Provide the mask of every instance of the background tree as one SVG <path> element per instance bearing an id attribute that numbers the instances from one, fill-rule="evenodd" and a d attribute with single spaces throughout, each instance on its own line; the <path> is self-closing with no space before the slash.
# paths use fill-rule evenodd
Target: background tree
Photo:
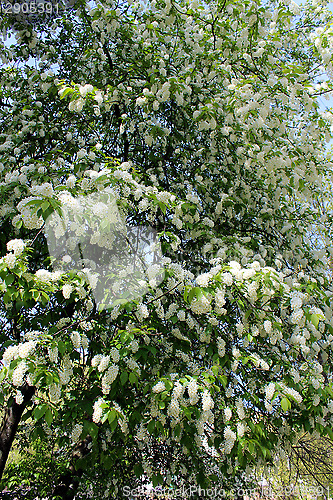
<path id="1" fill-rule="evenodd" d="M 276 462 L 275 467 L 266 469 L 261 468 L 257 472 L 257 485 L 262 484 L 261 493 L 261 497 L 267 497 L 277 496 L 283 498 L 302 498 L 310 496 L 329 498 L 333 485 L 332 439 L 326 437 L 310 436 L 305 432 L 291 447 L 289 451 L 282 453 L 280 457 L 276 457 Z"/>
<path id="2" fill-rule="evenodd" d="M 271 460 L 273 450 L 290 447 L 302 429 L 331 434 L 332 390 L 330 383 L 332 331 L 331 292 L 326 266 L 333 249 L 326 227 L 332 219 L 329 211 L 324 222 L 314 203 L 322 191 L 322 181 L 332 165 L 325 155 L 325 143 L 331 139 L 331 116 L 319 111 L 316 96 L 332 90 L 331 81 L 321 82 L 323 71 L 332 76 L 332 16 L 323 2 L 302 9 L 292 2 L 187 2 L 153 1 L 148 4 L 110 1 L 91 6 L 80 3 L 60 17 L 31 24 L 5 16 L 1 21 L 3 37 L 16 36 L 2 44 L 0 149 L 2 181 L 0 185 L 2 258 L 0 263 L 3 421 L 0 433 L 2 472 L 21 417 L 34 419 L 37 430 L 43 421 L 56 428 L 59 448 L 82 451 L 76 466 L 69 469 L 62 497 L 73 495 L 76 470 L 94 477 L 97 462 L 107 470 L 108 488 L 93 495 L 123 495 L 122 473 L 138 449 L 143 462 L 132 468 L 139 479 L 143 473 L 156 484 L 182 477 L 187 484 L 234 484 L 254 464 Z M 75 208 L 71 227 L 78 245 L 88 223 L 82 215 L 82 198 L 96 193 L 103 197 L 106 189 L 113 189 L 120 218 L 127 227 L 151 227 L 158 233 L 163 253 L 164 279 L 158 283 L 152 267 L 146 271 L 150 289 L 142 298 L 121 301 L 101 310 L 93 295 L 92 268 L 69 269 L 64 265 L 63 271 L 53 271 L 44 232 L 50 216 L 58 217 L 59 246 L 64 236 L 60 222 L 66 209 Z M 117 248 L 116 232 L 108 214 L 89 241 L 101 253 Z M 328 236 L 323 246 L 314 250 L 309 236 L 314 227 Z M 154 447 L 171 449 L 167 463 L 158 462 Z"/>

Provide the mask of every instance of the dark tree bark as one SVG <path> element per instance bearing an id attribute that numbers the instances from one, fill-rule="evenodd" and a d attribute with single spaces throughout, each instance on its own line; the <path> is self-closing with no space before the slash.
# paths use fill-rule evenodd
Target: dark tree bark
<path id="1" fill-rule="evenodd" d="M 1 479 L 15 435 L 24 410 L 31 399 L 35 392 L 35 387 L 26 384 L 20 388 L 24 399 L 22 404 L 18 404 L 14 401 L 10 406 L 6 408 L 1 427 L 0 434 L 0 479 Z"/>
<path id="2" fill-rule="evenodd" d="M 88 445 L 92 440 L 90 436 L 87 436 L 86 438 L 77 444 L 72 453 L 70 466 L 66 472 L 60 476 L 58 484 L 55 488 L 52 494 L 52 498 L 60 498 L 63 500 L 73 500 L 75 496 L 77 489 L 79 485 L 80 479 L 85 469 L 78 467 L 76 469 L 76 464 L 77 460 L 82 458 L 88 454 L 90 450 L 89 451 Z"/>

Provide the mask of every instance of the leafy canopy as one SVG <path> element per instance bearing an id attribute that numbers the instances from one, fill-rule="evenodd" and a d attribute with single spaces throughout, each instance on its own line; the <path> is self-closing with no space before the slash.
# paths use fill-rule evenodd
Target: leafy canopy
<path id="1" fill-rule="evenodd" d="M 43 421 L 56 432 L 60 448 L 69 449 L 90 435 L 90 451 L 82 463 L 88 473 L 96 462 L 106 469 L 107 494 L 121 494 L 122 471 L 128 459 L 122 449 L 131 450 L 143 461 L 133 469 L 138 478 L 144 473 L 156 483 L 179 478 L 204 485 L 218 480 L 231 481 L 259 461 L 269 461 L 276 451 L 287 449 L 301 430 L 331 435 L 333 396 L 330 380 L 333 338 L 330 283 L 328 268 L 333 249 L 329 228 L 331 213 L 322 214 L 316 203 L 333 164 L 325 151 L 331 136 L 331 112 L 320 112 L 316 97 L 332 91 L 332 16 L 323 0 L 301 8 L 293 2 L 153 0 L 145 3 L 105 1 L 90 5 L 79 2 L 61 17 L 16 21 L 5 16 L 2 20 L 0 128 L 1 171 L 0 198 L 2 257 L 0 262 L 2 370 L 2 405 L 22 404 L 25 384 L 37 387 L 23 418 L 34 418 L 37 440 Z M 70 209 L 74 246 L 82 240 L 87 220 L 80 210 L 80 199 L 112 188 L 122 223 L 128 228 L 149 226 L 157 233 L 163 256 L 164 279 L 156 281 L 151 265 L 147 272 L 150 287 L 142 296 L 100 308 L 94 297 L 91 273 L 99 277 L 91 255 L 79 270 L 64 265 L 71 260 L 63 254 L 63 269 L 53 269 L 45 234 L 45 222 L 54 213 L 60 218 Z M 106 216 L 89 241 L 103 254 L 118 242 Z M 166 462 L 159 462 L 151 449 L 158 444 L 171 450 Z M 109 299 L 120 287 L 116 272 L 114 287 L 104 290 Z M 322 234 L 320 244 L 313 246 L 312 231 Z M 56 232 L 60 247 L 65 233 Z"/>

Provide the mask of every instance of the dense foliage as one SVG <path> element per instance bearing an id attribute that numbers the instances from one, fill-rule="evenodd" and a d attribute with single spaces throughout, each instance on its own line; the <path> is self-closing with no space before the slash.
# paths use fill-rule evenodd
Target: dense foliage
<path id="1" fill-rule="evenodd" d="M 251 464 L 270 460 L 272 452 L 288 450 L 300 431 L 332 435 L 333 394 L 331 384 L 333 327 L 329 264 L 333 253 L 330 210 L 321 211 L 317 204 L 332 167 L 324 149 L 331 138 L 332 113 L 320 111 L 316 97 L 332 91 L 333 18 L 324 1 L 316 1 L 302 9 L 293 2 L 152 0 L 148 3 L 103 1 L 95 5 L 77 4 L 60 17 L 28 20 L 1 19 L 2 37 L 0 82 L 1 220 L 0 300 L 3 426 L 0 435 L 2 471 L 20 417 L 36 421 L 31 439 L 39 439 L 46 424 L 56 435 L 59 450 L 82 449 L 75 469 L 88 476 L 104 470 L 105 489 L 98 480 L 93 497 L 122 497 L 125 478 L 131 485 L 144 474 L 155 483 L 232 485 L 251 469 Z M 157 265 L 148 259 L 147 289 L 136 297 L 127 296 L 123 270 L 112 269 L 112 284 L 104 289 L 107 300 L 93 294 L 101 274 L 98 266 L 126 244 L 126 233 L 133 228 L 148 228 L 157 233 L 162 255 Z M 52 267 L 47 240 L 50 217 L 55 225 L 54 238 L 64 268 Z M 81 241 L 94 252 L 71 268 L 71 254 Z M 98 200 L 87 216 L 83 199 Z M 64 246 L 65 234 L 70 229 L 70 242 Z M 112 192 L 113 210 L 106 200 Z M 165 274 L 156 279 L 162 264 Z"/>

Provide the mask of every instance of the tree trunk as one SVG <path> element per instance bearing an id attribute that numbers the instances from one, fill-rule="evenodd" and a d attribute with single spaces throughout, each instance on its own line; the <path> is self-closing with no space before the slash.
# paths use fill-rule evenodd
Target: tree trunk
<path id="1" fill-rule="evenodd" d="M 0 479 L 1 479 L 12 444 L 22 415 L 25 409 L 35 392 L 35 387 L 26 384 L 20 388 L 24 399 L 22 404 L 18 404 L 14 401 L 10 406 L 6 408 L 1 427 L 0 434 Z"/>
<path id="2" fill-rule="evenodd" d="M 71 456 L 71 461 L 70 465 L 68 469 L 59 479 L 59 483 L 55 488 L 52 494 L 52 498 L 60 498 L 63 500 L 73 500 L 80 482 L 80 478 L 84 472 L 83 468 L 76 468 L 75 464 L 77 460 L 82 458 L 88 454 L 90 450 L 88 447 L 89 443 L 92 441 L 91 436 L 88 435 L 85 439 L 78 443 L 74 449 Z"/>

